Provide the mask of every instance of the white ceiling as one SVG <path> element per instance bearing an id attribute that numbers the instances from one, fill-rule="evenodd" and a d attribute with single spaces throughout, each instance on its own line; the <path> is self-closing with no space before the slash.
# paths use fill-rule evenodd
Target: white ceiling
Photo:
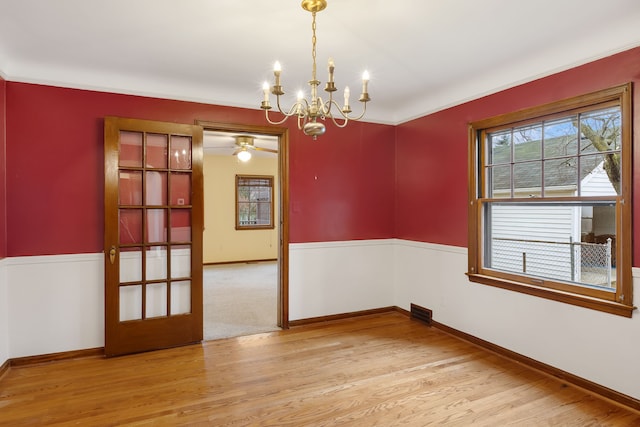
<path id="1" fill-rule="evenodd" d="M 298 0 L 0 0 L 0 74 L 7 80 L 57 85 L 196 101 L 257 109 L 262 99 L 261 83 L 272 78 L 273 61 L 279 60 L 283 67 L 283 86 L 291 97 L 311 78 L 311 15 L 302 9 Z M 357 97 L 360 76 L 365 67 L 372 74 L 369 89 L 371 100 L 366 119 L 373 122 L 397 124 L 428 113 L 640 45 L 640 0 L 385 0 L 328 0 L 328 8 L 317 16 L 318 79 L 326 82 L 326 62 L 332 56 L 336 65 L 336 83 L 341 91 L 348 84 L 352 90 L 352 100 Z"/>

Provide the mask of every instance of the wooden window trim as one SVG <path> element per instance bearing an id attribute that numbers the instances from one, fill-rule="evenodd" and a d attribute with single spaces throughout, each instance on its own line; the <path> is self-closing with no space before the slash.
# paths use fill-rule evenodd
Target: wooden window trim
<path id="1" fill-rule="evenodd" d="M 273 229 L 275 228 L 274 219 L 274 196 L 275 192 L 274 185 L 274 176 L 270 175 L 255 175 L 237 174 L 235 181 L 235 229 L 239 231 L 242 230 L 258 230 Z M 266 225 L 252 224 L 246 225 L 240 224 L 239 215 L 238 184 L 241 179 L 259 179 L 268 180 L 270 183 L 271 194 L 269 204 L 270 202 L 270 223 Z"/>
<path id="2" fill-rule="evenodd" d="M 631 317 L 634 310 L 633 301 L 631 210 L 632 195 L 631 190 L 632 176 L 632 83 L 623 85 L 580 96 L 514 112 L 471 123 L 469 127 L 468 183 L 469 193 L 468 216 L 469 220 L 468 235 L 468 277 L 471 282 L 475 282 L 626 317 Z M 483 166 L 480 147 L 484 142 L 479 138 L 479 134 L 484 131 L 522 125 L 577 112 L 596 106 L 613 104 L 620 105 L 622 122 L 621 141 L 622 172 L 621 193 L 616 199 L 616 218 L 621 220 L 616 222 L 616 236 L 618 240 L 616 250 L 618 278 L 615 294 L 610 298 L 605 298 L 601 292 L 571 292 L 575 287 L 564 285 L 560 282 L 545 280 L 543 287 L 514 274 L 503 274 L 483 267 L 482 258 L 483 225 L 482 220 L 482 204 L 491 201 L 524 201 L 520 199 L 481 199 L 480 184 L 484 185 L 484 174 L 477 173 Z M 586 197 L 571 200 L 595 201 L 599 199 Z M 562 197 L 554 201 L 563 201 Z"/>

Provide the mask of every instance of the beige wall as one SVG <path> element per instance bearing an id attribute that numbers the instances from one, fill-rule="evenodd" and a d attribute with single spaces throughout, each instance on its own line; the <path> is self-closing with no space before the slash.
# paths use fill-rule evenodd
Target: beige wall
<path id="1" fill-rule="evenodd" d="M 204 206 L 205 214 L 203 244 L 203 263 L 214 263 L 253 260 L 276 259 L 278 255 L 278 235 L 279 213 L 278 163 L 277 156 L 263 157 L 254 156 L 246 163 L 239 162 L 235 156 L 204 155 Z M 235 230 L 235 174 L 254 175 L 274 175 L 274 221 L 277 227 L 267 230 Z"/>

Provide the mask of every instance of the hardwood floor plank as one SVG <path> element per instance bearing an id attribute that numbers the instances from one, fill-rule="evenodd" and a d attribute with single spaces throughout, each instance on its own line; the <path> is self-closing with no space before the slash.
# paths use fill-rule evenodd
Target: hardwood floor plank
<path id="1" fill-rule="evenodd" d="M 0 382 L 0 425 L 125 425 L 302 426 L 348 425 L 359 426 L 428 425 L 475 426 L 530 425 L 587 426 L 640 426 L 640 413 L 611 403 L 550 377 L 394 312 L 299 326 L 285 331 L 208 342 L 204 344 L 107 359 L 93 357 L 11 368 Z"/>

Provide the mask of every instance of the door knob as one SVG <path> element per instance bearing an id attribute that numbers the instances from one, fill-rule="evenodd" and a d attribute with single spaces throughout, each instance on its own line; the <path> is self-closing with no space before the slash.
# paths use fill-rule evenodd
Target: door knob
<path id="1" fill-rule="evenodd" d="M 112 246 L 109 252 L 109 256 L 111 264 L 113 265 L 115 260 L 116 253 L 116 249 L 115 246 Z"/>

